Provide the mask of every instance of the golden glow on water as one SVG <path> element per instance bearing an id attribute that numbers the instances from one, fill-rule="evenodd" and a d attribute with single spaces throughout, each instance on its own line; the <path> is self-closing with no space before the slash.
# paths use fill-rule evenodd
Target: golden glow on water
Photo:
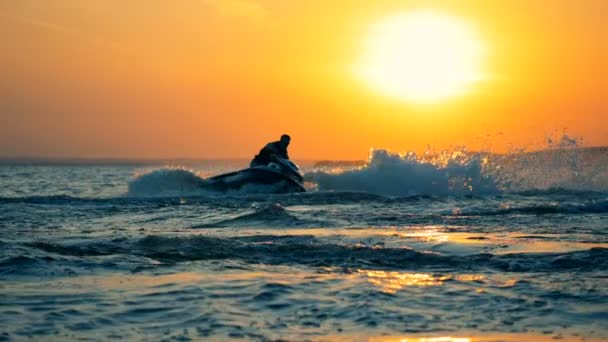
<path id="1" fill-rule="evenodd" d="M 404 234 L 403 237 L 407 237 L 427 242 L 446 242 L 450 239 L 447 233 L 440 232 L 435 229 L 431 228 L 431 229 Z"/>
<path id="2" fill-rule="evenodd" d="M 471 233 L 446 231 L 450 226 L 427 225 L 429 226 L 411 226 L 405 227 L 399 226 L 377 227 L 363 229 L 359 228 L 313 228 L 285 230 L 277 229 L 272 231 L 272 235 L 308 235 L 313 234 L 317 237 L 326 237 L 343 236 L 342 241 L 344 245 L 360 240 L 367 243 L 365 239 L 380 238 L 386 248 L 409 248 L 422 252 L 472 254 L 482 252 L 489 252 L 496 255 L 500 254 L 519 253 L 569 252 L 597 247 L 602 248 L 608 248 L 608 243 L 602 242 L 577 242 L 563 241 L 558 234 L 545 234 L 523 235 L 519 233 Z M 260 229 L 243 229 L 238 233 L 252 235 L 260 233 Z M 303 210 L 301 207 L 295 206 L 286 209 L 298 211 Z M 378 240 L 369 240 L 370 247 Z M 224 228 L 214 231 L 228 233 Z M 587 239 L 586 235 L 582 234 L 579 239 Z"/>
<path id="3" fill-rule="evenodd" d="M 430 338 L 419 338 L 411 339 L 405 338 L 400 341 L 402 342 L 470 342 L 471 340 L 470 338 L 454 337 L 434 337 Z"/>
<path id="4" fill-rule="evenodd" d="M 391 271 L 375 270 L 358 270 L 358 273 L 365 275 L 367 278 L 368 282 L 380 288 L 382 292 L 389 293 L 395 293 L 405 287 L 419 286 L 417 287 L 438 286 L 442 285 L 446 281 L 453 280 L 469 282 L 472 281 L 480 281 L 486 278 L 482 275 L 476 275 L 472 274 L 451 276 L 452 275 L 434 275 L 426 273 L 411 273 Z"/>
<path id="5" fill-rule="evenodd" d="M 73 293 L 80 293 L 87 292 L 93 289 L 107 291 L 107 290 L 136 291 L 142 294 L 160 287 L 179 286 L 212 282 L 217 280 L 216 276 L 210 273 L 184 272 L 155 275 L 142 274 L 124 275 L 84 276 L 46 282 L 46 287 L 61 292 L 67 289 Z M 272 278 L 274 283 L 289 285 L 314 281 L 323 281 L 346 278 L 353 279 L 356 275 L 342 275 L 329 268 L 326 273 L 310 273 L 306 272 L 296 273 L 287 273 L 292 271 L 291 267 L 279 266 L 274 266 L 270 269 L 251 272 L 243 272 L 227 273 L 222 275 L 222 280 L 227 283 L 234 283 L 255 281 L 259 279 Z"/>
<path id="6" fill-rule="evenodd" d="M 312 340 L 333 341 L 357 341 L 380 342 L 520 342 L 524 341 L 545 342 L 550 342 L 556 340 L 555 336 L 549 335 L 539 335 L 531 333 L 521 333 L 489 334 L 469 333 L 464 331 L 455 333 L 462 336 L 445 335 L 433 336 L 370 336 L 366 337 L 358 336 L 331 336 Z M 599 338 L 559 335 L 559 341 L 566 342 L 594 342 L 605 341 L 605 339 Z"/>

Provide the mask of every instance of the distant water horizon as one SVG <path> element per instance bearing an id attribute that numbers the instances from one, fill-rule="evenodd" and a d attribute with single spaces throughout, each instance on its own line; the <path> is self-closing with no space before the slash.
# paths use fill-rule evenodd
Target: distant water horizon
<path id="1" fill-rule="evenodd" d="M 158 165 L 194 165 L 202 163 L 223 163 L 248 162 L 253 158 L 247 157 L 221 158 L 140 158 L 135 157 L 131 158 L 115 157 L 46 157 L 32 156 L 4 157 L 0 156 L 0 165 L 34 165 L 55 166 L 68 165 L 72 166 L 83 165 L 100 166 L 98 165 L 119 166 L 135 166 Z M 293 159 L 297 162 L 302 163 L 314 163 L 325 159 Z M 364 162 L 364 160 L 352 159 L 354 160 L 338 160 L 341 161 Z"/>

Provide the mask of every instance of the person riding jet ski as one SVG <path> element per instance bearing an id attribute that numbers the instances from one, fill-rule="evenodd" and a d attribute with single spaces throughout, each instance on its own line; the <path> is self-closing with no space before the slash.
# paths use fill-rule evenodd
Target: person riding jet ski
<path id="1" fill-rule="evenodd" d="M 250 163 L 250 167 L 263 166 L 269 165 L 273 160 L 274 156 L 289 160 L 287 148 L 290 143 L 290 136 L 284 133 L 280 138 L 280 140 L 266 144 L 254 158 Z"/>
<path id="2" fill-rule="evenodd" d="M 302 192 L 306 191 L 303 176 L 298 166 L 288 159 L 287 148 L 290 142 L 290 137 L 284 133 L 279 141 L 269 143 L 264 147 L 260 151 L 251 162 L 249 168 L 237 171 L 211 177 L 204 180 L 202 185 L 207 188 L 220 191 L 237 190 L 249 185 L 273 185 L 265 190 L 271 192 Z"/>

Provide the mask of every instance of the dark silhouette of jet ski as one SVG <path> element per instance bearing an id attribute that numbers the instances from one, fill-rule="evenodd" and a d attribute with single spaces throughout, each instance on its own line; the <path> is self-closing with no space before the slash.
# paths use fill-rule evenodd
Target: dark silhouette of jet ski
<path id="1" fill-rule="evenodd" d="M 303 176 L 298 166 L 289 160 L 274 156 L 273 155 L 272 162 L 267 165 L 261 166 L 256 166 L 237 171 L 219 175 L 205 179 L 204 183 L 204 187 L 217 191 L 222 191 L 237 190 L 242 188 L 247 185 L 270 185 L 273 192 L 279 193 L 300 192 L 305 192 L 304 181 Z"/>

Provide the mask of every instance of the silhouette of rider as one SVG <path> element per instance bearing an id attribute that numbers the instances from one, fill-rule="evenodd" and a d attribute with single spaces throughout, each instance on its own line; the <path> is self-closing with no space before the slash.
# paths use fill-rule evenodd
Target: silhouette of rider
<path id="1" fill-rule="evenodd" d="M 279 141 L 271 142 L 264 146 L 251 162 L 250 167 L 261 166 L 265 166 L 272 162 L 275 156 L 285 159 L 289 159 L 287 151 L 287 148 L 291 140 L 289 135 L 283 134 Z"/>

